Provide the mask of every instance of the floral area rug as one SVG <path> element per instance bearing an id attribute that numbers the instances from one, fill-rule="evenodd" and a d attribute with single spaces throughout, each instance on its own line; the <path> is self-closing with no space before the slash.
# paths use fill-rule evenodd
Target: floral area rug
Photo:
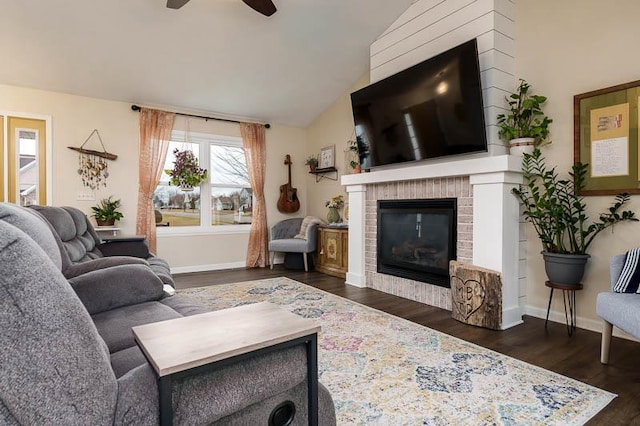
<path id="1" fill-rule="evenodd" d="M 280 305 L 298 315 L 319 320 L 322 328 L 319 338 L 319 379 L 329 390 L 335 401 L 338 425 L 575 425 L 584 423 L 607 405 L 615 395 L 572 379 L 523 362 L 411 322 L 328 293 L 287 278 L 270 279 L 181 290 L 177 291 L 215 310 L 265 301 Z"/>

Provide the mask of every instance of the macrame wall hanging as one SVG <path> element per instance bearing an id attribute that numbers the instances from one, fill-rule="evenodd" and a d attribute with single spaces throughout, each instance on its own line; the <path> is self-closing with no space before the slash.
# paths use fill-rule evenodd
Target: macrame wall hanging
<path id="1" fill-rule="evenodd" d="M 67 147 L 80 153 L 78 159 L 79 163 L 77 172 L 81 177 L 83 185 L 93 190 L 97 189 L 101 186 L 106 187 L 106 180 L 109 176 L 108 167 L 108 160 L 116 160 L 118 156 L 107 152 L 97 129 L 94 129 L 80 147 Z M 102 151 L 97 151 L 84 148 L 94 135 L 98 138 Z"/>

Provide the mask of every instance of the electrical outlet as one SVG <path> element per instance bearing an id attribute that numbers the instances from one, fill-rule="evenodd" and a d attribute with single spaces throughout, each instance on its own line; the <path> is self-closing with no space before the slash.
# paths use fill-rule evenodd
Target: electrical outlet
<path id="1" fill-rule="evenodd" d="M 84 192 L 80 191 L 77 193 L 76 200 L 79 201 L 95 201 L 95 194 L 92 192 Z"/>

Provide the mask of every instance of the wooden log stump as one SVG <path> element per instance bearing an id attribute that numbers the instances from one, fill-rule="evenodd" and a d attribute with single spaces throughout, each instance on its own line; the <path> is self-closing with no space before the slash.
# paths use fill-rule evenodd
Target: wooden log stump
<path id="1" fill-rule="evenodd" d="M 499 272 L 452 260 L 449 265 L 452 300 L 452 317 L 460 322 L 492 329 L 502 329 L 502 280 Z"/>

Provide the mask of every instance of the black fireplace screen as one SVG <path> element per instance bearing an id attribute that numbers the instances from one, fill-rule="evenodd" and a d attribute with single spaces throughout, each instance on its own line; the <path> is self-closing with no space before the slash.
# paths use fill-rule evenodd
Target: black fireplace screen
<path id="1" fill-rule="evenodd" d="M 378 201 L 377 242 L 377 272 L 411 279 L 450 288 L 448 266 L 450 260 L 456 260 L 457 208 L 456 199 L 424 199 L 420 200 L 390 200 Z"/>

